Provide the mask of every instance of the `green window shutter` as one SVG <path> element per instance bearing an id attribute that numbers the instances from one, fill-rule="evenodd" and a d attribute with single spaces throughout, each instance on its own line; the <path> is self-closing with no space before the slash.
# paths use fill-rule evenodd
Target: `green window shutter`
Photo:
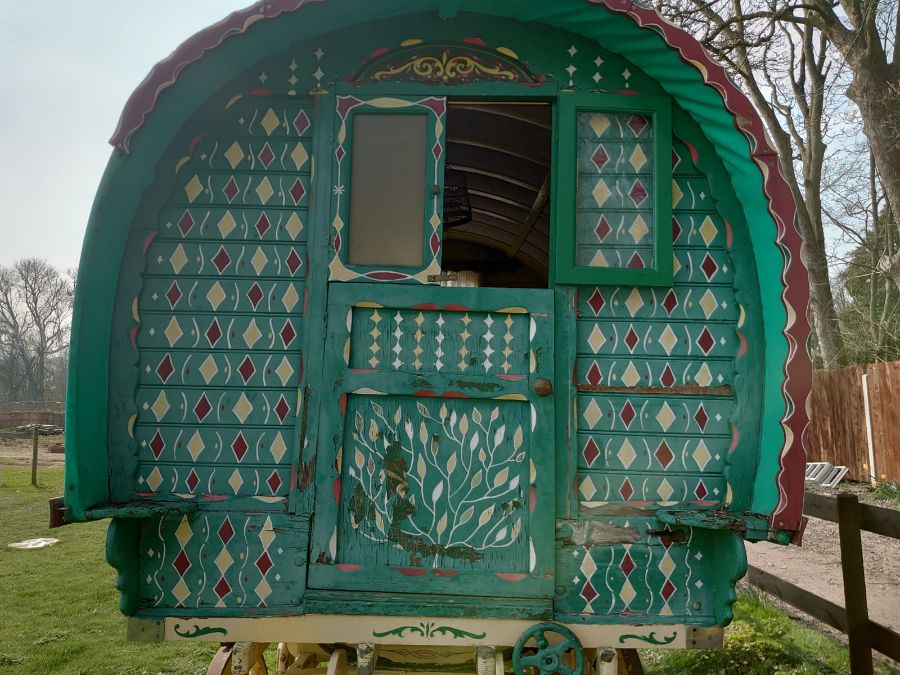
<path id="1" fill-rule="evenodd" d="M 598 94 L 561 93 L 559 100 L 559 168 L 558 173 L 556 282 L 573 284 L 648 285 L 672 285 L 672 229 L 671 109 L 668 98 Z"/>

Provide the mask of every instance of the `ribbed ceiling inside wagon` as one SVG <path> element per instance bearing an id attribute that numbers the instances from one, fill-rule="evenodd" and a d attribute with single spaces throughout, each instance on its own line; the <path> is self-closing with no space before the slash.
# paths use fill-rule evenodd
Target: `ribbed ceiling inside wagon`
<path id="1" fill-rule="evenodd" d="M 443 267 L 446 272 L 456 272 L 459 278 L 455 285 L 474 285 L 496 287 L 546 288 L 548 284 L 549 260 L 549 213 L 552 117 L 549 102 L 492 102 L 450 99 L 447 120 L 447 157 Z M 464 207 L 467 192 L 470 209 Z"/>

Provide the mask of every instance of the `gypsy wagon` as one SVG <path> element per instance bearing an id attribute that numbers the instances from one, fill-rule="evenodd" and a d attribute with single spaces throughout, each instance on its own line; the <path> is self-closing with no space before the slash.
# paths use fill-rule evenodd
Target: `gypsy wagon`
<path id="1" fill-rule="evenodd" d="M 809 379 L 807 289 L 793 202 L 757 113 L 696 41 L 650 9 L 629 0 L 267 0 L 200 31 L 154 68 L 125 105 L 88 228 L 77 287 L 69 390 L 65 495 L 52 512 L 59 522 L 111 518 L 107 547 L 132 639 L 235 641 L 247 655 L 267 642 L 289 643 L 338 669 L 347 654 L 362 671 L 420 663 L 470 667 L 477 646 L 482 671 L 512 653 L 517 669 L 574 672 L 586 649 L 717 646 L 745 569 L 744 540 L 787 542 L 800 531 Z"/>

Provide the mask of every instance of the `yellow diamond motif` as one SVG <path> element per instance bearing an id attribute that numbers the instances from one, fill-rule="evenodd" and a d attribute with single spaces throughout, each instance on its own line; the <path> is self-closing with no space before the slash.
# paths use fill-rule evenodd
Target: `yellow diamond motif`
<path id="1" fill-rule="evenodd" d="M 683 196 L 683 194 L 676 181 L 674 179 L 672 182 L 672 203 L 673 207 L 677 206 Z"/>
<path id="2" fill-rule="evenodd" d="M 286 387 L 287 383 L 294 371 L 287 357 L 285 356 L 275 371 L 282 383 Z"/>
<path id="3" fill-rule="evenodd" d="M 590 267 L 609 267 L 608 261 L 601 250 L 597 250 L 589 264 Z"/>
<path id="4" fill-rule="evenodd" d="M 224 154 L 229 163 L 233 169 L 237 167 L 244 158 L 244 152 L 239 143 L 235 141 Z"/>
<path id="5" fill-rule="evenodd" d="M 718 303 L 714 295 L 710 289 L 707 289 L 703 296 L 701 298 L 699 303 L 707 319 L 709 319 L 718 306 Z"/>
<path id="6" fill-rule="evenodd" d="M 290 156 L 294 163 L 297 170 L 300 170 L 308 160 L 309 156 L 303 144 L 298 142 Z"/>
<path id="7" fill-rule="evenodd" d="M 170 406 L 164 391 L 161 391 L 152 405 L 151 409 L 157 421 L 161 421 L 170 409 Z"/>
<path id="8" fill-rule="evenodd" d="M 248 348 L 252 349 L 255 344 L 262 336 L 262 334 L 258 328 L 255 320 L 253 318 L 243 334 L 243 338 Z"/>
<path id="9" fill-rule="evenodd" d="M 179 604 L 183 604 L 190 595 L 190 591 L 183 579 L 179 579 L 179 580 L 172 589 L 171 593 L 178 602 Z"/>
<path id="10" fill-rule="evenodd" d="M 704 362 L 694 377 L 697 384 L 703 387 L 709 387 L 712 381 L 712 376 L 709 368 L 707 364 Z"/>
<path id="11" fill-rule="evenodd" d="M 667 578 L 671 576 L 675 569 L 675 564 L 667 550 L 666 551 L 658 566 L 658 568 L 662 573 Z"/>
<path id="12" fill-rule="evenodd" d="M 268 262 L 268 259 L 261 247 L 257 247 L 256 251 L 251 260 L 251 264 L 258 275 L 261 274 Z"/>
<path id="13" fill-rule="evenodd" d="M 636 171 L 640 171 L 642 167 L 646 164 L 647 158 L 640 145 L 637 145 L 629 158 L 630 163 Z"/>
<path id="14" fill-rule="evenodd" d="M 214 358 L 212 355 L 208 355 L 198 370 L 205 381 L 207 385 L 219 371 L 218 367 Z"/>
<path id="15" fill-rule="evenodd" d="M 272 455 L 276 462 L 280 462 L 287 450 L 287 447 L 280 431 L 275 438 L 270 449 Z"/>
<path id="16" fill-rule="evenodd" d="M 238 226 L 230 211 L 227 211 L 220 220 L 217 226 L 222 237 L 225 238 Z"/>
<path id="17" fill-rule="evenodd" d="M 271 545 L 275 538 L 275 531 L 270 517 L 267 517 L 265 522 L 260 532 L 259 538 L 264 549 L 267 549 Z"/>
<path id="18" fill-rule="evenodd" d="M 172 317 L 165 330 L 164 329 L 164 334 L 168 341 L 171 348 L 183 335 L 183 332 L 178 322 L 175 317 Z"/>
<path id="19" fill-rule="evenodd" d="M 156 492 L 163 480 L 161 473 L 158 468 L 154 467 L 148 476 L 146 480 L 147 485 L 150 487 L 151 491 Z"/>
<path id="20" fill-rule="evenodd" d="M 639 243 L 649 232 L 650 230 L 642 216 L 638 215 L 628 230 L 635 243 Z"/>
<path id="21" fill-rule="evenodd" d="M 236 495 L 243 483 L 243 480 L 239 472 L 236 468 L 232 473 L 228 480 L 229 485 Z"/>
<path id="22" fill-rule="evenodd" d="M 293 284 L 290 284 L 282 299 L 282 302 L 286 310 L 289 312 L 293 310 L 299 300 L 299 296 Z"/>
<path id="23" fill-rule="evenodd" d="M 289 218 L 285 226 L 285 231 L 288 233 L 293 241 L 303 229 L 303 225 L 295 211 Z"/>
<path id="24" fill-rule="evenodd" d="M 203 190 L 202 184 L 198 176 L 194 175 L 186 185 L 184 189 L 189 202 L 192 204 Z"/>
<path id="25" fill-rule="evenodd" d="M 592 191 L 592 195 L 599 206 L 602 206 L 607 200 L 610 197 L 611 193 L 606 183 L 603 179 L 599 179 Z"/>
<path id="26" fill-rule="evenodd" d="M 589 500 L 596 494 L 596 489 L 593 483 L 590 479 L 586 477 L 582 482 L 579 487 L 580 493 L 584 499 Z"/>
<path id="27" fill-rule="evenodd" d="M 595 324 L 593 329 L 588 339 L 588 343 L 595 355 L 605 343 L 606 339 L 598 324 Z"/>
<path id="28" fill-rule="evenodd" d="M 673 274 L 677 274 L 680 270 L 682 266 L 678 258 L 674 253 L 673 256 Z"/>
<path id="29" fill-rule="evenodd" d="M 634 363 L 629 361 L 628 365 L 621 377 L 622 382 L 628 387 L 634 387 L 640 380 L 640 375 L 634 365 Z"/>
<path id="30" fill-rule="evenodd" d="M 666 478 L 662 482 L 657 490 L 657 493 L 661 499 L 665 502 L 669 501 L 671 497 L 674 490 Z"/>
<path id="31" fill-rule="evenodd" d="M 240 397 L 233 407 L 233 412 L 241 424 L 243 424 L 254 408 L 244 393 L 241 393 Z"/>
<path id="32" fill-rule="evenodd" d="M 214 562 L 217 568 L 220 572 L 223 576 L 230 567 L 234 561 L 232 557 L 226 548 L 223 548 L 222 550 L 216 558 Z"/>
<path id="33" fill-rule="evenodd" d="M 211 287 L 207 293 L 206 297 L 214 311 L 216 310 L 221 303 L 226 297 L 226 295 L 218 281 L 217 280 Z"/>
<path id="34" fill-rule="evenodd" d="M 184 516 L 175 532 L 175 536 L 181 547 L 184 548 L 193 535 L 193 532 L 190 526 L 187 516 Z"/>
<path id="35" fill-rule="evenodd" d="M 701 471 L 705 469 L 705 467 L 712 458 L 711 454 L 703 440 L 701 440 L 691 455 Z"/>
<path id="36" fill-rule="evenodd" d="M 267 135 L 271 135 L 279 125 L 280 121 L 277 114 L 270 108 L 261 121 L 261 125 L 266 132 Z"/>
<path id="37" fill-rule="evenodd" d="M 587 552 L 584 558 L 582 563 L 579 568 L 586 578 L 591 578 L 598 568 L 590 553 L 591 552 Z"/>
<path id="38" fill-rule="evenodd" d="M 638 311 L 643 307 L 644 303 L 642 296 L 637 288 L 633 288 L 625 302 L 625 305 L 629 312 L 630 316 L 634 317 L 637 311 Z"/>
<path id="39" fill-rule="evenodd" d="M 636 596 L 636 592 L 633 586 L 627 578 L 619 593 L 620 597 L 627 607 L 633 601 Z"/>
<path id="40" fill-rule="evenodd" d="M 262 204 L 265 204 L 270 199 L 274 192 L 274 191 L 267 177 L 262 179 L 262 180 L 255 190 Z"/>
<path id="41" fill-rule="evenodd" d="M 667 324 L 658 339 L 659 344 L 663 347 L 667 355 L 670 355 L 672 350 L 678 341 L 677 337 L 669 324 Z"/>
<path id="42" fill-rule="evenodd" d="M 600 113 L 591 115 L 589 123 L 597 137 L 601 137 L 609 127 L 611 123 L 609 119 L 606 115 Z"/>
<path id="43" fill-rule="evenodd" d="M 171 265 L 175 274 L 179 274 L 188 261 L 188 260 L 183 247 L 180 243 L 175 249 L 169 259 Z"/>
<path id="44" fill-rule="evenodd" d="M 264 602 L 271 595 L 272 591 L 271 587 L 264 577 L 255 588 L 254 591 L 259 597 L 262 602 Z"/>
<path id="45" fill-rule="evenodd" d="M 637 455 L 630 441 L 626 438 L 617 454 L 617 456 L 625 469 L 628 469 L 635 459 Z"/>
<path id="46" fill-rule="evenodd" d="M 718 233 L 718 230 L 713 221 L 708 215 L 704 220 L 699 229 L 699 231 L 707 247 L 712 243 Z"/>
<path id="47" fill-rule="evenodd" d="M 656 420 L 664 432 L 667 431 L 675 420 L 676 416 L 667 402 L 664 402 L 660 410 L 656 416 Z"/>
<path id="48" fill-rule="evenodd" d="M 595 399 L 591 399 L 583 414 L 583 416 L 588 425 L 588 428 L 593 429 L 599 421 L 603 418 L 603 414 Z"/>
<path id="49" fill-rule="evenodd" d="M 187 448 L 193 460 L 196 461 L 198 457 L 205 447 L 205 445 L 198 431 L 195 431 L 189 442 L 187 444 Z"/>

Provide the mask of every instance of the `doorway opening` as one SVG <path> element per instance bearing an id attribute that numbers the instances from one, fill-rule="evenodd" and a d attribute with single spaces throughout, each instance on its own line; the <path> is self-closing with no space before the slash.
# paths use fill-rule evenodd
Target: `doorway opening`
<path id="1" fill-rule="evenodd" d="M 552 106 L 548 101 L 496 101 L 449 99 L 447 112 L 443 261 L 444 272 L 456 274 L 456 280 L 443 283 L 452 286 L 472 286 L 514 288 L 547 288 L 549 276 Z"/>

